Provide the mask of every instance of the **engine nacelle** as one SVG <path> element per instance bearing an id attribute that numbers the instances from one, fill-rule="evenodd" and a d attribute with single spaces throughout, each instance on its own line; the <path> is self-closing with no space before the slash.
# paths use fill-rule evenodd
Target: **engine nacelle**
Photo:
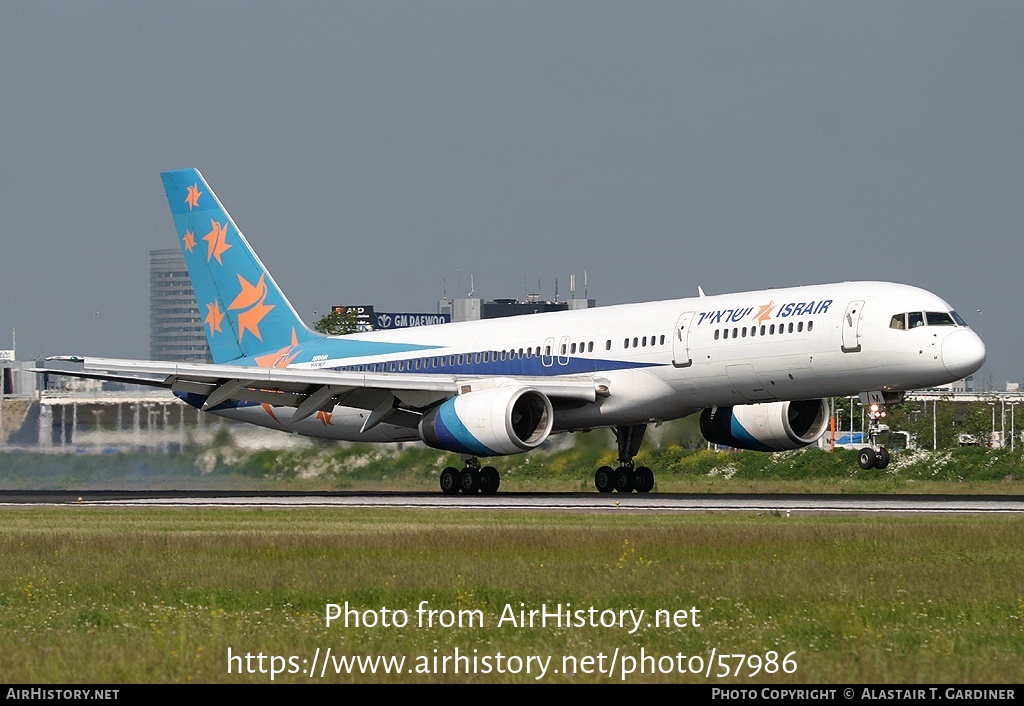
<path id="1" fill-rule="evenodd" d="M 553 410 L 550 400 L 540 391 L 527 387 L 501 387 L 468 392 L 454 397 L 425 414 L 419 425 L 419 435 L 427 445 L 439 449 L 477 456 L 494 456 L 518 453 L 530 450 L 541 444 L 551 432 L 553 421 Z"/>
<path id="2" fill-rule="evenodd" d="M 701 434 L 710 442 L 742 449 L 762 451 L 776 451 L 796 449 L 809 445 L 818 440 L 827 428 L 829 416 L 828 404 L 824 400 L 804 400 L 753 404 L 716 408 L 713 418 L 711 409 L 703 410 L 700 417 Z"/>

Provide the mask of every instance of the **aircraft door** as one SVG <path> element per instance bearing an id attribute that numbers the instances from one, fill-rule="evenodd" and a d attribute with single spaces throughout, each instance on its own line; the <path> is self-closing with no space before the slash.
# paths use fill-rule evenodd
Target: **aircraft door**
<path id="1" fill-rule="evenodd" d="M 555 340 L 553 337 L 549 337 L 544 341 L 544 346 L 541 352 L 541 362 L 543 367 L 552 367 L 554 363 L 553 349 L 555 344 Z"/>
<path id="2" fill-rule="evenodd" d="M 677 321 L 672 339 L 673 343 L 673 365 L 676 367 L 687 367 L 692 365 L 692 360 L 689 352 L 688 341 L 690 325 L 695 312 L 686 312 L 680 315 Z"/>
<path id="3" fill-rule="evenodd" d="M 559 342 L 558 348 L 557 361 L 559 365 L 564 366 L 569 364 L 569 354 L 570 336 L 562 336 Z"/>
<path id="4" fill-rule="evenodd" d="M 847 307 L 842 324 L 842 345 L 841 350 L 845 353 L 859 352 L 861 349 L 860 339 L 861 337 L 863 300 L 859 300 L 850 302 Z"/>

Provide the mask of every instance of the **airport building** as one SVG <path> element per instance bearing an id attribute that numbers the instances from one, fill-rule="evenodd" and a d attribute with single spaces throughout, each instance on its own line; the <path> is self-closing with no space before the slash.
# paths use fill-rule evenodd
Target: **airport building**
<path id="1" fill-rule="evenodd" d="M 149 261 L 150 313 L 150 359 L 174 362 L 212 362 L 204 328 L 182 253 L 179 249 L 150 250 Z"/>
<path id="2" fill-rule="evenodd" d="M 596 306 L 596 299 L 571 299 L 567 301 L 543 301 L 536 295 L 532 295 L 521 301 L 513 298 L 500 298 L 489 301 L 485 301 L 479 298 L 443 299 L 438 302 L 438 313 L 449 314 L 452 321 L 465 321 L 485 319 L 492 319 L 538 313 L 590 308 Z"/>

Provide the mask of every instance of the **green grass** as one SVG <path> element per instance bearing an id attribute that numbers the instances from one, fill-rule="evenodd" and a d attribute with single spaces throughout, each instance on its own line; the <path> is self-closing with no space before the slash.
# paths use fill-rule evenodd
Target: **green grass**
<path id="1" fill-rule="evenodd" d="M 361 444 L 315 444 L 301 449 L 245 451 L 230 444 L 230 433 L 220 446 L 172 454 L 65 455 L 21 453 L 0 454 L 0 489 L 189 489 L 437 491 L 439 474 L 446 465 L 462 467 L 460 457 L 413 444 L 402 448 Z M 637 463 L 656 469 L 656 492 L 772 493 L 951 493 L 1024 494 L 1024 449 L 1015 452 L 968 448 L 939 451 L 899 451 L 887 469 L 860 470 L 854 451 L 825 452 L 813 449 L 776 453 L 688 450 L 674 444 L 652 445 L 637 457 Z M 599 465 L 617 465 L 606 433 L 578 434 L 532 453 L 487 460 L 499 469 L 503 491 L 594 492 L 593 473 Z"/>
<path id="2" fill-rule="evenodd" d="M 318 648 L 337 654 L 427 656 L 451 654 L 550 656 L 556 669 L 565 655 L 682 655 L 794 653 L 796 672 L 734 676 L 710 683 L 787 682 L 811 683 L 873 682 L 1016 683 L 1024 674 L 1024 518 L 980 516 L 883 518 L 725 514 L 654 515 L 390 510 L 117 510 L 83 507 L 0 510 L 0 673 L 13 682 L 270 682 L 270 674 L 228 674 L 227 651 L 311 659 Z M 505 605 L 517 607 L 568 604 L 584 610 L 700 610 L 700 627 L 643 627 L 633 634 L 621 628 L 498 626 Z M 275 682 L 533 682 L 528 674 L 334 675 L 277 674 Z M 407 610 L 412 623 L 405 628 L 325 625 L 325 605 L 348 603 L 362 611 Z M 479 611 L 483 627 L 416 627 L 416 609 L 423 600 L 436 610 Z M 709 682 L 702 675 L 633 673 L 626 682 Z M 619 682 L 622 677 L 577 673 L 548 673 L 544 681 Z"/>

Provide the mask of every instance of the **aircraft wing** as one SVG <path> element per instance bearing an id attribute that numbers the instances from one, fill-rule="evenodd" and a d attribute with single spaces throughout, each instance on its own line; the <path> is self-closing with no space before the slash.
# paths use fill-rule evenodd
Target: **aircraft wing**
<path id="1" fill-rule="evenodd" d="M 162 387 L 177 393 L 198 395 L 206 398 L 201 409 L 208 410 L 233 401 L 296 407 L 291 421 L 297 421 L 337 405 L 371 410 L 370 418 L 378 423 L 386 416 L 391 423 L 415 427 L 422 411 L 455 395 L 479 389 L 509 386 L 523 386 L 538 390 L 554 400 L 580 404 L 594 401 L 608 394 L 607 380 L 588 375 L 496 377 L 352 371 L 324 369 L 261 367 L 224 364 L 183 363 L 107 358 L 55 357 L 50 360 L 84 363 L 81 370 L 42 368 L 35 372 Z"/>

